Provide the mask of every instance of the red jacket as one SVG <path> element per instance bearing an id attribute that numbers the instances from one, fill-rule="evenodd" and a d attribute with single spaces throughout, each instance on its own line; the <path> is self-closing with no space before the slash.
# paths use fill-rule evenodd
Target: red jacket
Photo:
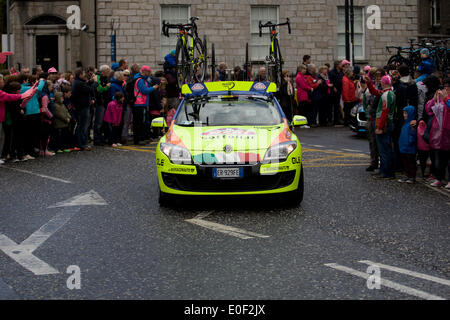
<path id="1" fill-rule="evenodd" d="M 311 102 L 308 98 L 308 94 L 311 90 L 311 88 L 308 84 L 306 80 L 306 75 L 304 75 L 300 72 L 299 72 L 296 77 L 297 94 L 297 98 L 298 102 L 306 101 Z"/>
<path id="2" fill-rule="evenodd" d="M 316 89 L 319 85 L 320 84 L 316 81 L 314 80 L 319 80 L 310 75 L 305 75 L 305 78 L 308 84 L 311 88 Z"/>
<path id="3" fill-rule="evenodd" d="M 0 91 L 0 123 L 5 121 L 5 102 L 11 102 L 16 101 L 21 99 L 21 94 L 9 94 L 1 90 Z"/>
<path id="4" fill-rule="evenodd" d="M 356 100 L 356 94 L 355 96 L 356 91 L 356 87 L 353 81 L 346 76 L 344 76 L 342 82 L 342 88 L 343 86 L 342 92 L 342 96 L 343 102 L 355 102 Z"/>

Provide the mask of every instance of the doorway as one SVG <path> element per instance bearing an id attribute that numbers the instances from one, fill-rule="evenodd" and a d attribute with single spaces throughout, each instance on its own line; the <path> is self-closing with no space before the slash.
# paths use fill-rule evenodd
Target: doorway
<path id="1" fill-rule="evenodd" d="M 49 68 L 54 67 L 58 70 L 59 63 L 58 58 L 58 35 L 36 35 L 36 64 L 41 65 L 43 69 L 46 73 Z"/>

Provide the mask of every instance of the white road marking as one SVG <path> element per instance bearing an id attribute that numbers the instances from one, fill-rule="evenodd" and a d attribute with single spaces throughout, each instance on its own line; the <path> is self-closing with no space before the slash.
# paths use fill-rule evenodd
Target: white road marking
<path id="1" fill-rule="evenodd" d="M 381 281 L 381 285 L 401 292 L 410 295 L 418 297 L 423 299 L 430 300 L 445 300 L 444 298 L 424 292 L 424 291 L 419 290 L 390 281 L 382 278 Z M 370 276 L 369 274 L 362 272 L 343 266 L 339 265 L 335 263 L 326 264 L 324 265 L 329 267 L 367 280 Z"/>
<path id="2" fill-rule="evenodd" d="M 438 187 L 432 187 L 429 183 L 425 182 L 419 181 L 419 183 L 434 191 L 435 191 L 444 195 L 450 197 L 450 192 L 449 192 L 445 190 L 446 189 L 442 190 Z"/>
<path id="3" fill-rule="evenodd" d="M 193 218 L 194 219 L 200 220 L 205 218 L 214 212 L 214 210 L 210 211 L 207 211 L 199 213 L 198 215 Z"/>
<path id="4" fill-rule="evenodd" d="M 52 180 L 68 184 L 70 184 L 73 182 L 66 180 L 65 180 L 58 178 L 53 177 L 46 175 L 35 173 L 33 172 L 20 169 L 8 167 L 9 166 L 0 166 L 0 168 L 2 168 L 20 172 L 23 173 L 25 173 L 37 176 L 43 178 Z"/>
<path id="5" fill-rule="evenodd" d="M 220 224 L 208 221 L 202 220 L 215 211 L 206 211 L 200 213 L 196 216 L 194 218 L 185 220 L 187 222 L 209 229 L 214 231 L 223 233 L 228 235 L 237 237 L 243 239 L 249 239 L 257 237 L 260 238 L 268 238 L 269 236 L 264 235 L 248 231 L 241 229 Z"/>
<path id="6" fill-rule="evenodd" d="M 36 257 L 30 252 L 23 248 L 10 239 L 4 235 L 0 233 L 0 248 L 3 252 L 14 260 L 28 270 L 32 272 L 36 275 L 44 275 L 60 273 L 58 271 L 43 261 Z"/>
<path id="7" fill-rule="evenodd" d="M 359 262 L 364 264 L 377 266 L 381 268 L 400 273 L 430 281 L 431 281 L 445 285 L 450 286 L 450 281 L 445 279 L 440 278 L 412 271 L 407 270 L 402 268 L 395 267 L 379 263 L 374 262 L 367 260 L 361 260 L 363 261 L 359 261 Z"/>
<path id="8" fill-rule="evenodd" d="M 53 208 L 62 207 L 61 211 L 54 217 L 31 235 L 20 244 L 14 242 L 5 235 L 0 233 L 0 248 L 3 252 L 25 268 L 36 275 L 41 275 L 56 274 L 60 272 L 32 254 L 34 251 L 63 226 L 81 209 L 80 206 L 91 205 L 107 205 L 106 201 L 93 190 L 55 205 L 48 207 Z"/>
<path id="9" fill-rule="evenodd" d="M 107 205 L 106 201 L 96 192 L 92 189 L 91 191 L 84 193 L 53 205 L 48 207 L 49 208 L 65 207 L 74 206 L 95 205 Z"/>
<path id="10" fill-rule="evenodd" d="M 310 145 L 313 147 L 324 148 L 324 146 L 320 145 Z"/>
<path id="11" fill-rule="evenodd" d="M 243 239 L 250 239 L 255 237 L 262 238 L 268 238 L 269 236 L 251 232 L 241 229 L 220 224 L 199 219 L 188 219 L 187 222 L 206 228 L 214 231 L 237 237 Z"/>

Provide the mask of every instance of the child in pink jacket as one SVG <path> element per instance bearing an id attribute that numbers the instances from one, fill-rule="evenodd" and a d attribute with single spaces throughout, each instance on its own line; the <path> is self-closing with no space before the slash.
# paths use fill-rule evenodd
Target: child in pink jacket
<path id="1" fill-rule="evenodd" d="M 112 147 L 123 146 L 119 143 L 121 138 L 121 122 L 122 114 L 124 99 L 124 94 L 119 91 L 115 93 L 114 98 L 107 106 L 104 118 L 104 122 L 106 123 L 108 134 L 108 142 Z"/>

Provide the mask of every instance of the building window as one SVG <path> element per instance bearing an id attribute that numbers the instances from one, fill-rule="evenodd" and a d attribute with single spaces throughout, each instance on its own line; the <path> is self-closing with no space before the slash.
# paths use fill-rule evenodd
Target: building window
<path id="1" fill-rule="evenodd" d="M 355 59 L 365 59 L 365 40 L 364 17 L 364 7 L 356 7 L 355 5 L 354 10 L 354 53 Z M 345 7 L 338 6 L 338 44 L 337 42 L 338 49 L 338 59 L 345 58 L 346 53 L 345 50 Z M 349 28 L 349 32 L 351 32 L 351 28 Z M 351 44 L 351 38 L 350 40 L 350 46 Z"/>
<path id="2" fill-rule="evenodd" d="M 251 6 L 251 36 L 250 47 L 249 49 L 252 61 L 260 61 L 265 60 L 265 57 L 269 55 L 270 43 L 270 29 L 266 28 L 262 29 L 262 37 L 259 37 L 259 22 L 260 20 L 263 24 L 269 21 L 273 23 L 278 23 L 278 6 Z"/>
<path id="3" fill-rule="evenodd" d="M 430 3 L 430 7 L 431 25 L 432 27 L 439 26 L 440 26 L 440 9 L 441 11 L 440 4 L 440 0 L 431 0 Z"/>
<path id="4" fill-rule="evenodd" d="M 177 29 L 169 29 L 170 37 L 167 37 L 162 34 L 162 21 L 166 20 L 166 23 L 175 24 L 182 24 L 189 23 L 190 12 L 189 11 L 189 6 L 185 5 L 161 5 L 161 20 L 160 24 L 161 40 L 160 47 L 161 45 L 161 56 L 162 60 L 171 50 L 176 50 L 177 38 Z"/>

